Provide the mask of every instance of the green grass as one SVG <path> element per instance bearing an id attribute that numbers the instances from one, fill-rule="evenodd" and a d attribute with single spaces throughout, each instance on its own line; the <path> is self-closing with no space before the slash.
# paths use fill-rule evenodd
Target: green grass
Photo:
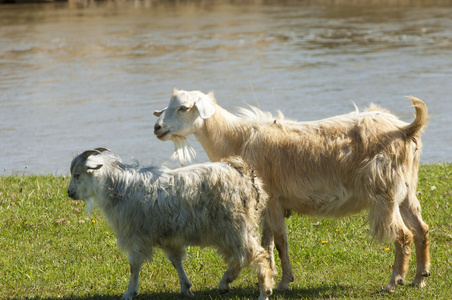
<path id="1" fill-rule="evenodd" d="M 85 213 L 85 203 L 70 200 L 65 194 L 70 178 L 50 176 L 0 176 L 0 299 L 117 299 L 127 290 L 129 271 L 125 255 L 118 250 L 114 236 L 97 209 L 91 216 Z M 287 221 L 290 246 L 290 255 L 296 278 L 289 292 L 281 293 L 275 292 L 271 299 L 387 299 L 452 299 L 452 165 L 448 164 L 422 165 L 419 178 L 419 198 L 422 204 L 424 220 L 430 225 L 431 253 L 431 276 L 427 280 L 427 286 L 421 289 L 407 285 L 399 287 L 395 294 L 377 294 L 389 280 L 394 255 L 392 243 L 376 243 L 367 234 L 366 214 L 362 213 L 337 220 L 292 216 Z M 258 297 L 257 279 L 249 269 L 244 270 L 227 295 L 218 295 L 216 287 L 225 269 L 224 263 L 211 249 L 189 248 L 185 264 L 187 273 L 193 284 L 192 289 L 198 299 L 254 299 Z M 179 299 L 179 286 L 176 272 L 160 251 L 153 262 L 145 264 L 140 277 L 140 295 L 136 299 Z M 415 270 L 415 254 L 413 250 L 407 282 L 413 278 Z"/>

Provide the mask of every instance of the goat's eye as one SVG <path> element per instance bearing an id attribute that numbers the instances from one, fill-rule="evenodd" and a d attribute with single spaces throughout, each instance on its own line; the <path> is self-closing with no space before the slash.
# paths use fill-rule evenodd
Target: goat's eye
<path id="1" fill-rule="evenodd" d="M 179 111 L 181 111 L 185 112 L 189 110 L 190 108 L 191 107 L 181 106 L 179 109 Z"/>
<path id="2" fill-rule="evenodd" d="M 80 174 L 77 173 L 72 176 L 76 179 L 78 179 L 80 176 Z"/>

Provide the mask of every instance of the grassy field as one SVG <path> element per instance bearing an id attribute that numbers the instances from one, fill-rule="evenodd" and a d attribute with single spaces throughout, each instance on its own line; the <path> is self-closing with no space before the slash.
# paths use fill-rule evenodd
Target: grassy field
<path id="1" fill-rule="evenodd" d="M 65 194 L 70 178 L 49 176 L 0 176 L 0 299 L 117 299 L 127 290 L 129 271 L 125 255 L 118 250 L 114 236 L 97 210 L 91 215 L 85 213 L 85 203 L 70 200 Z M 290 254 L 296 278 L 290 292 L 282 293 L 275 292 L 271 299 L 372 299 L 376 298 L 417 299 L 452 299 L 452 165 L 448 164 L 422 165 L 419 180 L 419 198 L 422 204 L 424 220 L 430 225 L 431 253 L 431 276 L 427 280 L 427 286 L 422 289 L 407 285 L 399 287 L 395 294 L 378 294 L 382 287 L 389 281 L 394 254 L 392 243 L 376 243 L 367 234 L 366 214 L 363 213 L 337 220 L 293 216 L 287 220 L 290 246 Z M 211 249 L 189 248 L 185 264 L 187 273 L 193 284 L 192 289 L 197 299 L 258 299 L 257 279 L 249 269 L 244 270 L 227 295 L 218 295 L 216 287 L 226 266 Z M 136 299 L 179 299 L 179 287 L 176 271 L 159 251 L 154 261 L 145 265 L 140 276 L 140 294 Z M 415 270 L 414 247 L 407 282 L 413 278 Z"/>

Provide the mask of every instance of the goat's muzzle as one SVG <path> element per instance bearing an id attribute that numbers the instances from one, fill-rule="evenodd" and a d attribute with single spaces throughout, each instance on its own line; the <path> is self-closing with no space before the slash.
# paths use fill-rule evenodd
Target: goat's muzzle
<path id="1" fill-rule="evenodd" d="M 165 137 L 170 131 L 169 130 L 167 131 L 162 132 L 162 126 L 158 124 L 155 124 L 154 129 L 154 134 L 155 134 L 157 138 L 161 139 Z"/>
<path id="2" fill-rule="evenodd" d="M 76 193 L 77 192 L 68 189 L 68 190 L 67 192 L 69 197 L 74 200 L 78 200 Z"/>

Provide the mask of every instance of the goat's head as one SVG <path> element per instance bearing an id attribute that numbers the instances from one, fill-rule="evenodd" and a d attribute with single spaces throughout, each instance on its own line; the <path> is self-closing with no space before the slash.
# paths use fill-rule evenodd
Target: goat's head
<path id="1" fill-rule="evenodd" d="M 190 134 L 194 133 L 201 128 L 203 124 L 203 120 L 209 118 L 214 114 L 215 110 L 213 97 L 213 93 L 209 93 L 208 95 L 198 91 L 184 91 L 175 89 L 169 103 L 168 107 L 162 110 L 153 112 L 155 116 L 159 117 L 154 126 L 154 134 L 161 140 L 166 141 L 188 136 Z"/>
<path id="2" fill-rule="evenodd" d="M 70 170 L 72 177 L 67 191 L 70 198 L 77 200 L 82 200 L 89 201 L 96 195 L 97 186 L 95 183 L 96 172 L 101 169 L 104 164 L 104 160 L 101 153 L 109 150 L 106 148 L 97 148 L 93 150 L 88 150 L 80 154 L 73 159 Z"/>
<path id="3" fill-rule="evenodd" d="M 154 127 L 154 134 L 162 141 L 172 140 L 174 142 L 176 149 L 172 159 L 178 159 L 182 162 L 191 160 L 191 156 L 195 154 L 194 150 L 186 143 L 186 136 L 196 133 L 203 128 L 204 120 L 209 118 L 215 113 L 214 98 L 213 93 L 205 94 L 198 91 L 184 91 L 174 89 L 173 94 L 170 100 L 168 107 L 162 110 L 153 112 L 158 118 Z"/>

